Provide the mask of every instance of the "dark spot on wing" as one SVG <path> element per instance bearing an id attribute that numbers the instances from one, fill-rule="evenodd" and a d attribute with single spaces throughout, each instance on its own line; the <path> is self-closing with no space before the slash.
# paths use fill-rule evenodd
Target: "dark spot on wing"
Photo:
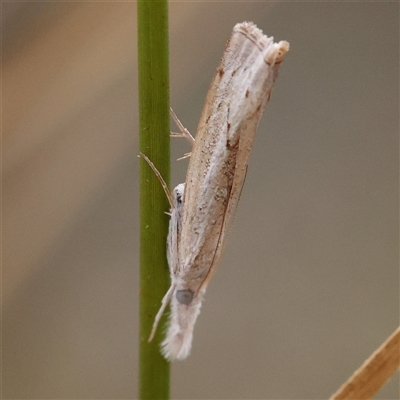
<path id="1" fill-rule="evenodd" d="M 184 305 L 188 305 L 192 302 L 194 293 L 189 289 L 185 290 L 178 290 L 176 293 L 176 297 L 179 303 L 183 304 Z"/>

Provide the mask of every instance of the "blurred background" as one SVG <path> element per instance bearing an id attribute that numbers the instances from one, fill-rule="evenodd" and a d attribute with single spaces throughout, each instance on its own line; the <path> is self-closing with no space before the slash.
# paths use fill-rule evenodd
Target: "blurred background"
<path id="1" fill-rule="evenodd" d="M 267 35 L 290 42 L 290 50 L 285 59 L 272 97 L 260 124 L 237 216 L 222 263 L 210 286 L 195 332 L 192 354 L 186 361 L 172 364 L 172 397 L 178 399 L 327 399 L 399 325 L 399 171 L 399 2 L 170 2 L 170 51 L 171 105 L 186 127 L 194 134 L 209 85 L 234 24 L 253 20 Z M 3 210 L 2 267 L 3 399 L 135 399 L 137 395 L 138 333 L 138 157 L 136 6 L 135 2 L 7 2 L 2 4 L 2 169 Z M 185 140 L 172 140 L 172 185 L 185 180 L 187 161 L 174 161 L 189 149 Z M 377 394 L 376 399 L 396 399 L 400 395 L 398 374 Z"/>

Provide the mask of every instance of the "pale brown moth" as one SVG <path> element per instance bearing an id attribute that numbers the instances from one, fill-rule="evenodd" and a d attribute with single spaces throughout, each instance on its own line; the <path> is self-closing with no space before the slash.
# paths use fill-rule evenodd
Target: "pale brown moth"
<path id="1" fill-rule="evenodd" d="M 166 337 L 162 344 L 162 351 L 165 357 L 170 360 L 186 358 L 190 354 L 194 325 L 199 313 L 206 288 L 219 263 L 227 235 L 237 207 L 246 174 L 249 157 L 258 125 L 265 107 L 270 97 L 281 64 L 290 46 L 285 40 L 275 44 L 273 38 L 265 36 L 252 22 L 243 22 L 235 26 L 208 92 L 196 134 L 186 177 L 184 192 L 182 186 L 175 188 L 174 193 L 179 195 L 179 210 L 177 200 L 173 198 L 171 202 L 171 217 L 168 243 L 173 245 L 173 250 L 169 249 L 168 257 L 171 276 L 171 286 L 163 300 L 161 309 L 157 315 L 153 328 L 152 337 L 162 313 L 170 300 L 171 312 Z M 178 121 L 182 134 L 187 137 L 188 133 Z"/>

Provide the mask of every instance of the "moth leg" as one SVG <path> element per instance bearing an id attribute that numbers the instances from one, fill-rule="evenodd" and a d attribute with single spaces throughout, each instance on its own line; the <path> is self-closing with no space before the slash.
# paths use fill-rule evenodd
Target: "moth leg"
<path id="1" fill-rule="evenodd" d="M 195 140 L 187 128 L 185 128 L 174 112 L 172 108 L 170 108 L 170 111 L 171 115 L 180 131 L 180 133 L 172 132 L 171 133 L 171 137 L 182 137 L 186 139 L 190 144 L 191 144 L 192 148 Z M 190 153 L 186 153 L 184 156 L 178 159 L 179 160 L 189 157 L 190 157 Z"/>
<path id="2" fill-rule="evenodd" d="M 180 157 L 176 160 L 179 161 L 190 157 L 191 156 L 191 152 L 187 152 L 189 153 L 185 153 L 182 157 Z"/>
<path id="3" fill-rule="evenodd" d="M 151 342 L 154 337 L 158 324 L 163 314 L 171 299 L 173 293 L 175 289 L 175 285 L 173 283 L 170 287 L 162 300 L 161 304 L 162 304 L 156 316 L 153 324 L 152 329 L 148 342 Z"/>

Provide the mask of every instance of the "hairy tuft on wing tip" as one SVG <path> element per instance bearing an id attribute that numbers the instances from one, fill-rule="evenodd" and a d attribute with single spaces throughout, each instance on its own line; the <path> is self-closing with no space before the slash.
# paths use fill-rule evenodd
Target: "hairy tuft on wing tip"
<path id="1" fill-rule="evenodd" d="M 168 335 L 166 339 L 162 342 L 162 346 L 161 350 L 164 357 L 169 361 L 180 360 L 187 358 L 190 354 L 193 336 L 193 332 L 189 332 L 185 332 L 177 333 L 172 335 Z"/>
<path id="2" fill-rule="evenodd" d="M 189 304 L 183 304 L 179 302 L 176 296 L 171 297 L 171 312 L 169 320 L 169 324 L 165 338 L 161 345 L 161 351 L 164 357 L 169 361 L 178 360 L 182 360 L 188 357 L 190 354 L 192 343 L 194 326 L 201 309 L 201 305 L 205 290 L 205 287 L 201 292 L 196 294 L 196 295 Z"/>

